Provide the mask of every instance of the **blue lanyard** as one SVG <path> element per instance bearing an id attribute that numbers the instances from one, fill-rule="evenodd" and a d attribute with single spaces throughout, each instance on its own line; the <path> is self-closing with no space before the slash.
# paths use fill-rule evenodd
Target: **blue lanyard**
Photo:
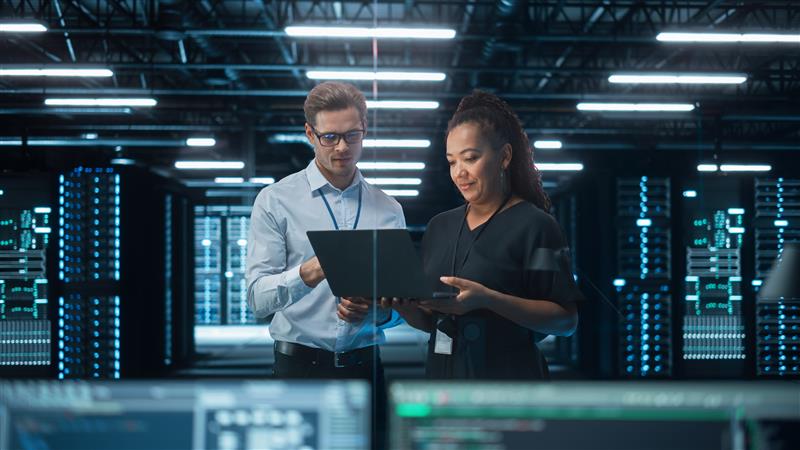
<path id="1" fill-rule="evenodd" d="M 328 211 L 333 223 L 335 229 L 338 230 L 340 229 L 338 223 L 328 202 L 321 188 L 316 191 L 318 191 Z M 354 222 L 353 229 L 357 228 L 360 218 L 362 203 L 362 189 L 359 183 L 358 192 L 358 204 L 356 217 Z"/>

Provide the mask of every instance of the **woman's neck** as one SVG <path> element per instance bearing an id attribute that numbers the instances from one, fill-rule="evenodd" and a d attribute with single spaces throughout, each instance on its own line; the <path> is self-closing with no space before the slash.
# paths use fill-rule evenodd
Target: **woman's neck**
<path id="1" fill-rule="evenodd" d="M 484 201 L 478 202 L 473 202 L 469 203 L 470 215 L 476 218 L 484 218 L 489 216 L 495 212 L 501 205 L 505 199 L 505 194 L 498 192 L 490 198 Z"/>

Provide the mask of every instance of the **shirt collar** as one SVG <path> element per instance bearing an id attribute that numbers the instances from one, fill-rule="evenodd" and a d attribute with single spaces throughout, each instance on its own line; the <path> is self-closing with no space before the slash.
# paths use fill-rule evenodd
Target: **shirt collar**
<path id="1" fill-rule="evenodd" d="M 332 186 L 320 171 L 316 163 L 316 159 L 312 159 L 306 169 L 306 174 L 311 191 L 314 191 L 324 186 L 328 185 L 335 189 L 339 190 Z M 363 181 L 363 177 L 359 169 L 356 169 L 355 175 L 352 182 L 345 190 L 345 191 L 353 187 L 358 185 Z"/>

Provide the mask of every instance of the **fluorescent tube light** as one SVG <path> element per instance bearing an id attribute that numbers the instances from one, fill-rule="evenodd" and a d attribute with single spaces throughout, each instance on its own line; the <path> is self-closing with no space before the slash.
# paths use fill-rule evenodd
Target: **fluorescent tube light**
<path id="1" fill-rule="evenodd" d="M 262 184 L 266 185 L 275 183 L 275 179 L 272 177 L 253 177 L 249 179 L 249 183 Z"/>
<path id="2" fill-rule="evenodd" d="M 383 192 L 390 196 L 399 197 L 415 197 L 419 195 L 419 191 L 412 189 L 383 189 Z"/>
<path id="3" fill-rule="evenodd" d="M 741 34 L 733 33 L 715 33 L 693 32 L 665 32 L 657 34 L 656 40 L 663 42 L 680 42 L 703 43 L 800 43 L 800 34 L 778 34 L 756 33 L 745 33 Z"/>
<path id="4" fill-rule="evenodd" d="M 702 172 L 715 172 L 718 170 L 718 166 L 715 164 L 699 164 L 697 167 L 697 171 Z"/>
<path id="5" fill-rule="evenodd" d="M 137 107 L 152 107 L 157 104 L 157 100 L 150 98 L 50 98 L 45 100 L 45 104 L 49 106 L 114 106 Z"/>
<path id="6" fill-rule="evenodd" d="M 135 160 L 127 158 L 115 158 L 110 160 L 110 164 L 115 165 L 133 165 L 135 164 Z"/>
<path id="7" fill-rule="evenodd" d="M 562 149 L 562 142 L 557 140 L 539 140 L 534 142 L 534 148 L 539 149 Z"/>
<path id="8" fill-rule="evenodd" d="M 425 170 L 425 163 L 421 162 L 371 162 L 363 161 L 357 163 L 357 167 L 362 170 Z"/>
<path id="9" fill-rule="evenodd" d="M 728 214 L 733 215 L 743 215 L 745 212 L 746 211 L 742 208 L 729 208 L 728 210 Z"/>
<path id="10" fill-rule="evenodd" d="M 4 69 L 0 68 L 0 76 L 38 77 L 40 76 L 51 77 L 109 77 L 113 76 L 113 72 L 109 69 L 69 68 L 8 68 Z"/>
<path id="11" fill-rule="evenodd" d="M 32 22 L 28 23 L 0 23 L 0 32 L 19 33 L 30 33 L 43 32 L 47 31 L 47 27 L 41 24 Z"/>
<path id="12" fill-rule="evenodd" d="M 693 198 L 697 197 L 697 192 L 694 190 L 687 190 L 683 192 L 683 197 L 689 198 Z"/>
<path id="13" fill-rule="evenodd" d="M 220 184 L 239 184 L 244 183 L 244 178 L 240 177 L 216 177 L 214 180 L 215 183 Z"/>
<path id="14" fill-rule="evenodd" d="M 189 169 L 187 170 L 197 169 L 201 170 L 206 169 L 221 169 L 225 170 L 232 169 L 234 170 L 239 169 L 243 169 L 245 166 L 244 162 L 240 161 L 175 161 L 174 167 L 178 169 Z"/>
<path id="15" fill-rule="evenodd" d="M 772 168 L 771 165 L 753 164 L 721 164 L 719 170 L 729 172 L 764 172 L 771 171 Z"/>
<path id="16" fill-rule="evenodd" d="M 645 219 L 637 219 L 636 224 L 637 226 L 642 227 L 650 227 L 652 224 L 652 220 L 650 219 Z"/>
<path id="17" fill-rule="evenodd" d="M 625 112 L 685 112 L 694 110 L 694 105 L 690 104 L 672 104 L 650 103 L 591 103 L 583 102 L 577 104 L 577 109 L 581 111 L 602 111 Z"/>
<path id="18" fill-rule="evenodd" d="M 374 178 L 370 178 L 368 177 L 364 179 L 369 183 L 375 185 L 420 185 L 422 181 L 420 178 L 380 178 L 382 177 Z"/>
<path id="19" fill-rule="evenodd" d="M 584 167 L 582 163 L 536 163 L 535 166 L 540 171 L 581 171 Z"/>
<path id="20" fill-rule="evenodd" d="M 788 227 L 789 223 L 788 220 L 775 220 L 774 222 L 774 226 L 777 227 Z"/>
<path id="21" fill-rule="evenodd" d="M 35 207 L 34 209 L 34 213 L 39 214 L 48 214 L 52 211 L 50 207 Z"/>
<path id="22" fill-rule="evenodd" d="M 308 79 L 321 80 L 338 80 L 387 81 L 442 81 L 446 78 L 446 74 L 439 72 L 408 72 L 388 71 L 384 72 L 362 71 L 319 71 L 313 70 L 306 73 Z"/>
<path id="23" fill-rule="evenodd" d="M 364 148 L 429 148 L 431 143 L 430 140 L 420 139 L 364 139 L 362 144 Z"/>
<path id="24" fill-rule="evenodd" d="M 613 285 L 616 287 L 622 287 L 626 285 L 626 280 L 624 279 L 614 279 L 613 281 Z"/>
<path id="25" fill-rule="evenodd" d="M 288 143 L 301 143 L 311 145 L 306 135 L 299 133 L 279 133 L 273 135 L 268 138 L 269 143 L 283 144 Z"/>
<path id="26" fill-rule="evenodd" d="M 611 83 L 646 84 L 739 84 L 744 83 L 747 79 L 747 75 L 735 74 L 631 74 L 613 74 L 607 79 Z"/>
<path id="27" fill-rule="evenodd" d="M 212 147 L 216 144 L 216 140 L 213 138 L 187 138 L 186 141 L 186 145 L 192 147 Z"/>
<path id="28" fill-rule="evenodd" d="M 453 39 L 457 31 L 450 29 L 410 28 L 376 28 L 354 27 L 334 27 L 312 26 L 291 26 L 285 28 L 286 34 L 291 37 L 313 37 L 336 38 L 384 38 L 407 39 Z"/>
<path id="29" fill-rule="evenodd" d="M 366 103 L 368 109 L 437 109 L 439 106 L 439 102 L 435 101 L 410 101 L 388 100 L 367 100 Z"/>

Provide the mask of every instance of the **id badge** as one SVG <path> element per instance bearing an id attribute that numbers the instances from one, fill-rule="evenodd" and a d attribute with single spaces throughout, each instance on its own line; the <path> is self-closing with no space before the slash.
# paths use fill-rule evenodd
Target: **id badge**
<path id="1" fill-rule="evenodd" d="M 437 354 L 452 355 L 453 339 L 443 332 L 437 329 L 435 337 L 435 345 L 434 352 Z"/>

